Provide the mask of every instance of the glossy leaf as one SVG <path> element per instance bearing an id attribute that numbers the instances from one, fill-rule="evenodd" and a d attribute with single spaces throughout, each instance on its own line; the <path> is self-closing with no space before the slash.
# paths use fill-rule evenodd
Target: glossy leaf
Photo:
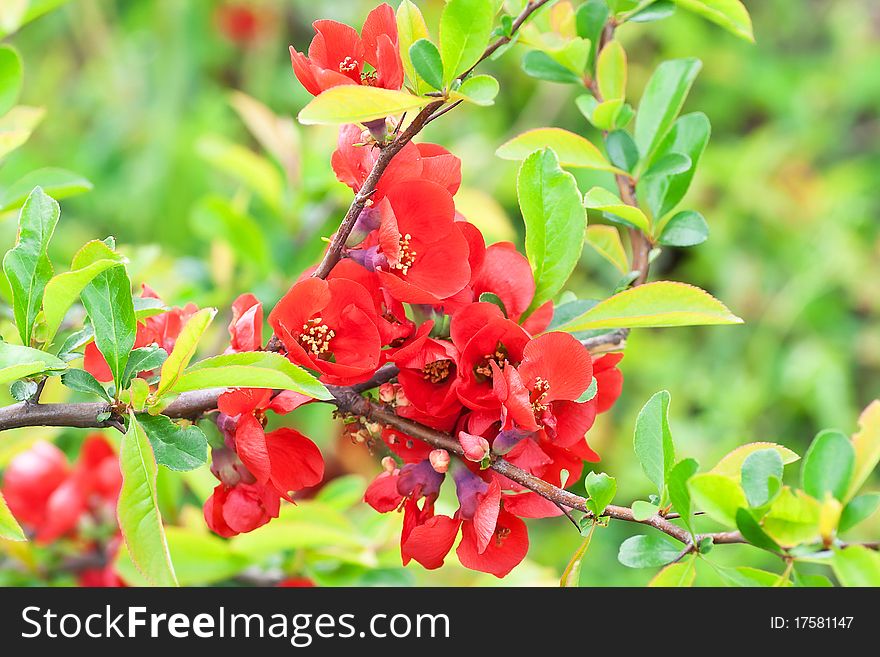
<path id="1" fill-rule="evenodd" d="M 659 243 L 666 246 L 683 247 L 695 246 L 706 241 L 709 235 L 709 227 L 704 217 L 696 211 L 682 211 L 670 218 L 664 225 L 658 239 Z"/>
<path id="2" fill-rule="evenodd" d="M 639 191 L 657 218 L 665 216 L 681 202 L 688 190 L 695 174 L 697 166 L 709 140 L 712 126 L 704 113 L 696 112 L 679 117 L 672 126 L 666 136 L 660 143 L 650 164 L 651 169 L 665 156 L 674 154 L 680 156 L 685 156 L 690 159 L 690 165 L 680 172 L 660 176 L 651 176 L 647 170 L 639 184 Z"/>
<path id="3" fill-rule="evenodd" d="M 667 488 L 670 500 L 675 510 L 680 514 L 682 521 L 693 535 L 694 531 L 692 516 L 693 507 L 687 483 L 690 478 L 695 475 L 699 467 L 698 462 L 692 458 L 686 458 L 679 462 L 671 469 L 667 478 Z"/>
<path id="4" fill-rule="evenodd" d="M 673 563 L 666 566 L 654 576 L 648 584 L 649 587 L 689 587 L 693 585 L 696 575 L 693 559 L 691 559 L 686 562 Z"/>
<path id="5" fill-rule="evenodd" d="M 12 290 L 13 308 L 16 325 L 23 344 L 30 345 L 36 317 L 41 307 L 45 288 L 53 273 L 53 269 L 47 253 L 48 246 L 60 215 L 60 208 L 57 202 L 37 187 L 31 193 L 21 210 L 19 217 L 19 233 L 15 246 L 6 253 L 3 262 L 3 268 Z"/>
<path id="6" fill-rule="evenodd" d="M 870 517 L 880 506 L 880 493 L 874 492 L 860 495 L 852 499 L 843 509 L 837 530 L 841 533 L 845 532 Z"/>
<path id="7" fill-rule="evenodd" d="M 576 266 L 582 251 L 586 228 L 586 214 L 581 202 L 576 180 L 571 174 L 561 169 L 555 153 L 549 148 L 532 154 L 521 165 L 517 181 L 518 198 L 526 229 L 525 250 L 534 274 L 536 289 L 531 308 L 536 308 L 559 292 Z"/>
<path id="8" fill-rule="evenodd" d="M 788 547 L 812 541 L 818 538 L 821 505 L 818 501 L 801 491 L 794 491 L 786 486 L 764 517 L 762 525 L 765 532 L 779 544 L 784 547 Z"/>
<path id="9" fill-rule="evenodd" d="M 732 324 L 742 323 L 741 319 L 732 314 L 722 303 L 701 289 L 683 283 L 673 282 L 652 282 L 621 292 L 601 302 L 559 329 L 572 332 L 594 329 L 604 329 L 646 327 L 663 327 Z"/>
<path id="10" fill-rule="evenodd" d="M 736 526 L 736 515 L 737 509 L 749 506 L 745 495 L 739 483 L 733 478 L 711 473 L 696 474 L 688 481 L 688 489 L 696 506 L 706 512 L 709 517 L 725 525 L 732 527 Z"/>
<path id="11" fill-rule="evenodd" d="M 643 500 L 634 501 L 631 507 L 633 514 L 633 518 L 637 521 L 641 522 L 647 520 L 657 514 L 659 508 L 657 504 L 652 504 Z"/>
<path id="12" fill-rule="evenodd" d="M 719 474 L 735 478 L 736 480 L 740 479 L 743 464 L 748 456 L 758 451 L 766 449 L 773 449 L 777 451 L 782 459 L 783 464 L 786 465 L 797 461 L 800 457 L 792 451 L 780 445 L 768 442 L 756 442 L 742 445 L 731 451 L 721 459 L 711 471 L 712 473 Z"/>
<path id="13" fill-rule="evenodd" d="M 131 292 L 131 284 L 124 265 L 116 265 L 97 274 L 81 291 L 81 299 L 91 321 L 95 334 L 95 344 L 105 359 L 118 389 L 129 355 L 135 343 L 137 322 Z"/>
<path id="14" fill-rule="evenodd" d="M 619 548 L 618 559 L 622 565 L 632 568 L 647 568 L 663 566 L 671 562 L 678 557 L 683 546 L 674 542 L 663 534 L 651 533 L 653 534 L 632 536 L 624 541 Z"/>
<path id="15" fill-rule="evenodd" d="M 590 472 L 585 479 L 585 485 L 589 498 L 587 502 L 587 507 L 595 517 L 601 516 L 606 506 L 611 503 L 617 490 L 616 479 L 604 473 L 600 473 Z"/>
<path id="16" fill-rule="evenodd" d="M 780 553 L 781 549 L 777 543 L 766 534 L 750 512 L 743 508 L 736 510 L 735 520 L 737 528 L 743 536 L 748 542 L 756 547 L 773 552 Z"/>
<path id="17" fill-rule="evenodd" d="M 457 90 L 451 93 L 450 97 L 456 99 L 462 99 L 480 106 L 487 106 L 492 105 L 499 91 L 499 86 L 498 82 L 494 77 L 487 75 L 477 75 L 468 77 Z"/>
<path id="18" fill-rule="evenodd" d="M 754 38 L 751 20 L 747 9 L 740 0 L 673 0 L 676 4 L 717 24 L 733 34 L 753 43 Z"/>
<path id="19" fill-rule="evenodd" d="M 31 348 L 0 341 L 0 384 L 6 383 L 36 374 L 49 371 L 64 371 L 68 366 L 64 361 L 53 355 L 46 352 Z"/>
<path id="20" fill-rule="evenodd" d="M 626 204 L 613 193 L 602 187 L 597 186 L 590 189 L 584 197 L 584 205 L 589 209 L 601 211 L 619 218 L 647 233 L 651 232 L 650 222 L 643 212 L 637 207 Z"/>
<path id="21" fill-rule="evenodd" d="M 750 507 L 759 507 L 771 501 L 780 490 L 782 485 L 783 463 L 779 452 L 773 449 L 765 449 L 751 453 L 743 463 L 741 475 L 741 483 Z"/>
<path id="22" fill-rule="evenodd" d="M 413 43 L 421 39 L 429 38 L 428 29 L 421 11 L 411 0 L 403 0 L 397 9 L 396 16 L 400 54 L 406 75 L 413 85 L 417 94 L 422 92 L 422 81 L 416 73 L 410 58 L 409 50 Z"/>
<path id="23" fill-rule="evenodd" d="M 156 486 L 157 466 L 149 439 L 136 418 L 132 413 L 128 429 L 122 439 L 119 458 L 123 481 L 119 497 L 117 511 L 120 529 L 132 560 L 137 568 L 151 584 L 159 586 L 176 586 L 177 582 L 159 510 Z"/>
<path id="24" fill-rule="evenodd" d="M 660 391 L 651 397 L 641 410 L 636 420 L 634 435 L 634 451 L 645 474 L 656 487 L 661 498 L 665 496 L 666 481 L 675 461 L 674 445 L 668 421 L 668 411 L 671 397 L 667 391 Z"/>
<path id="25" fill-rule="evenodd" d="M 160 379 L 156 394 L 157 398 L 174 388 L 194 355 L 199 342 L 217 312 L 215 308 L 206 308 L 197 312 L 187 321 L 177 339 L 174 348 L 161 367 Z"/>
<path id="26" fill-rule="evenodd" d="M 586 241 L 593 249 L 614 266 L 623 275 L 628 274 L 629 268 L 627 256 L 618 229 L 612 226 L 602 225 L 592 225 L 587 227 Z"/>
<path id="27" fill-rule="evenodd" d="M 444 71 L 440 53 L 436 46 L 428 38 L 421 38 L 413 43 L 409 50 L 409 58 L 416 73 L 423 80 L 432 88 L 439 91 L 444 85 Z"/>
<path id="28" fill-rule="evenodd" d="M 639 154 L 637 146 L 629 133 L 623 130 L 615 130 L 607 135 L 605 139 L 605 144 L 610 162 L 615 166 L 625 171 L 631 172 L 635 167 L 639 160 Z"/>
<path id="29" fill-rule="evenodd" d="M 828 492 L 840 501 L 844 500 L 853 472 L 855 460 L 855 452 L 850 440 L 840 432 L 827 430 L 819 433 L 811 444 L 804 457 L 801 474 L 803 490 L 814 498 L 822 500 Z"/>
<path id="30" fill-rule="evenodd" d="M 534 50 L 527 53 L 522 60 L 522 69 L 529 76 L 541 80 L 564 84 L 583 84 L 583 78 L 542 51 Z"/>
<path id="31" fill-rule="evenodd" d="M 207 463 L 207 439 L 201 429 L 194 425 L 184 426 L 175 423 L 169 418 L 163 415 L 139 414 L 137 419 L 150 441 L 157 463 L 176 471 L 189 471 Z"/>
<path id="32" fill-rule="evenodd" d="M 111 402 L 111 398 L 102 384 L 90 373 L 81 369 L 71 369 L 64 372 L 61 376 L 61 380 L 64 385 L 70 389 L 95 395 L 100 397 Z"/>
<path id="33" fill-rule="evenodd" d="M 417 96 L 406 92 L 361 85 L 340 85 L 326 90 L 316 97 L 299 112 L 298 119 L 302 124 L 325 124 L 332 125 L 350 123 L 361 123 L 386 117 L 399 115 L 407 111 L 423 107 L 434 99 Z"/>
<path id="34" fill-rule="evenodd" d="M 146 371 L 148 372 L 160 368 L 168 356 L 167 352 L 163 349 L 155 345 L 149 345 L 151 346 L 134 349 L 131 353 L 124 372 L 121 382 L 122 389 L 126 389 L 134 378 L 140 373 Z"/>
<path id="35" fill-rule="evenodd" d="M 536 151 L 547 148 L 552 149 L 558 158 L 561 165 L 569 167 L 576 167 L 609 171 L 616 171 L 615 167 L 608 162 L 591 142 L 579 135 L 560 128 L 538 128 L 523 133 L 506 142 L 497 149 L 496 154 L 503 159 L 510 160 L 524 160 Z"/>
<path id="36" fill-rule="evenodd" d="M 444 82 L 447 84 L 476 64 L 487 46 L 492 31 L 496 7 L 493 0 L 449 0 L 443 10 L 440 20 L 440 50 L 444 71 Z"/>
<path id="37" fill-rule="evenodd" d="M 624 98 L 626 90 L 627 70 L 626 53 L 618 40 L 612 40 L 603 48 L 598 57 L 596 74 L 599 91 L 604 101 Z"/>

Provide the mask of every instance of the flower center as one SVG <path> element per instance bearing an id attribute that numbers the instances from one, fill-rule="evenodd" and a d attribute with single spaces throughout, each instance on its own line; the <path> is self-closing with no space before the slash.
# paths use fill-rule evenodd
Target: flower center
<path id="1" fill-rule="evenodd" d="M 496 528 L 495 535 L 495 542 L 497 547 L 501 547 L 505 539 L 511 534 L 511 530 L 509 528 L 500 526 Z"/>
<path id="2" fill-rule="evenodd" d="M 536 417 L 545 411 L 549 409 L 549 405 L 542 402 L 547 397 L 550 386 L 549 382 L 541 377 L 536 377 L 530 397 L 531 397 L 531 405 Z"/>
<path id="3" fill-rule="evenodd" d="M 448 379 L 450 375 L 450 371 L 453 364 L 451 360 L 445 359 L 427 363 L 423 368 L 423 376 L 426 381 L 437 384 L 442 383 Z"/>
<path id="4" fill-rule="evenodd" d="M 508 363 L 508 352 L 505 346 L 499 341 L 496 346 L 494 353 L 485 355 L 482 360 L 478 362 L 474 369 L 476 375 L 483 380 L 491 380 L 493 375 L 491 366 L 491 362 L 495 362 L 502 371 Z"/>
<path id="5" fill-rule="evenodd" d="M 339 71 L 342 73 L 349 73 L 357 69 L 359 62 L 355 59 L 347 55 L 344 60 L 339 64 Z"/>
<path id="6" fill-rule="evenodd" d="M 378 86 L 378 77 L 375 71 L 370 72 L 366 72 L 361 74 L 361 84 L 367 86 Z"/>
<path id="7" fill-rule="evenodd" d="M 397 261 L 391 268 L 400 270 L 403 275 L 406 275 L 416 259 L 417 252 L 410 247 L 411 235 L 408 233 L 399 238 L 398 256 Z"/>
<path id="8" fill-rule="evenodd" d="M 302 325 L 302 332 L 298 340 L 301 346 L 312 353 L 316 357 L 320 358 L 329 356 L 330 348 L 330 344 L 336 333 L 325 324 L 322 323 L 322 318 L 317 317 L 309 320 Z"/>

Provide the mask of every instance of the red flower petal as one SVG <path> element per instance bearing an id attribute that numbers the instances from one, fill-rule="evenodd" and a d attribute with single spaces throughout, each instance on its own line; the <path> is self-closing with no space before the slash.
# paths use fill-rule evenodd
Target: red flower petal
<path id="1" fill-rule="evenodd" d="M 401 545 L 401 549 L 404 565 L 412 558 L 427 569 L 436 569 L 443 565 L 444 560 L 454 544 L 461 521 L 442 515 L 438 515 L 430 518 L 423 523 L 412 528 L 405 542 Z"/>
<path id="2" fill-rule="evenodd" d="M 324 477 L 324 462 L 320 450 L 312 441 L 295 430 L 287 428 L 281 428 L 266 434 L 265 438 L 271 465 L 271 480 L 274 486 L 284 494 L 317 485 Z"/>
<path id="3" fill-rule="evenodd" d="M 399 472 L 396 469 L 394 473 L 388 472 L 383 472 L 376 477 L 367 488 L 364 495 L 364 501 L 378 512 L 385 513 L 396 510 L 400 505 L 403 500 L 403 496 L 398 492 L 397 485 L 397 476 Z"/>
<path id="4" fill-rule="evenodd" d="M 592 361 L 588 350 L 572 335 L 560 332 L 554 332 L 541 335 L 529 342 L 524 348 L 522 362 L 518 369 L 526 385 L 531 389 L 538 376 L 550 384 L 544 403 L 555 400 L 576 400 L 585 392 L 592 382 L 593 374 Z"/>
<path id="5" fill-rule="evenodd" d="M 269 481 L 271 473 L 270 457 L 267 445 L 266 435 L 261 424 L 253 415 L 245 414 L 238 419 L 235 432 L 235 445 L 237 454 L 246 467 L 256 479 L 258 483 L 264 484 Z"/>
<path id="6" fill-rule="evenodd" d="M 462 539 L 457 549 L 457 555 L 462 565 L 470 569 L 489 573 L 501 578 L 505 576 L 524 559 L 528 551 L 528 533 L 524 522 L 505 510 L 501 510 L 498 517 L 495 533 L 482 554 L 478 551 L 477 535 L 471 523 L 462 523 Z"/>

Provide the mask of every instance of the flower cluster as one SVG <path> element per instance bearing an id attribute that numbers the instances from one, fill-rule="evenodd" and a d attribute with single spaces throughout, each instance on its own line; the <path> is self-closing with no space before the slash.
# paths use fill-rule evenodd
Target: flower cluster
<path id="1" fill-rule="evenodd" d="M 413 559 L 427 568 L 438 568 L 461 534 L 456 553 L 463 566 L 503 577 L 525 557 L 529 545 L 525 519 L 561 515 L 556 505 L 486 467 L 500 454 L 520 468 L 558 487 L 579 480 L 584 462 L 599 460 L 585 439 L 598 413 L 609 409 L 621 391 L 620 354 L 595 359 L 573 335 L 547 331 L 553 315 L 552 303 L 535 304 L 535 282 L 529 261 L 509 242 L 487 245 L 479 229 L 456 211 L 455 196 L 461 183 L 461 161 L 439 145 L 409 142 L 395 155 L 377 183 L 346 242 L 343 257 L 324 280 L 304 273 L 266 318 L 282 353 L 294 363 L 315 372 L 323 383 L 346 387 L 368 381 L 387 362 L 398 367 L 397 381 L 381 385 L 378 397 L 400 416 L 458 437 L 466 460 L 452 461 L 448 453 L 388 426 L 376 432 L 394 456 L 383 459 L 384 470 L 366 490 L 365 501 L 379 512 L 403 511 L 401 551 L 404 564 Z M 323 463 L 315 444 L 291 428 L 265 432 L 267 411 L 283 414 L 308 400 L 292 393 L 242 389 L 224 392 L 219 401 L 219 424 L 227 445 L 214 453 L 213 471 L 221 482 L 204 508 L 207 522 L 219 535 L 228 536 L 257 528 L 278 515 L 280 498 L 322 481 Z M 338 84 L 370 84 L 395 89 L 403 84 L 393 12 L 386 4 L 371 12 L 360 35 L 349 26 L 318 20 L 308 57 L 292 50 L 294 72 L 313 95 Z M 357 125 L 342 126 L 331 163 L 337 178 L 357 193 L 365 184 L 385 144 Z M 262 311 L 257 300 L 248 294 L 235 302 L 230 350 L 261 349 Z M 459 508 L 451 515 L 435 514 L 435 504 L 448 473 L 454 482 Z"/>

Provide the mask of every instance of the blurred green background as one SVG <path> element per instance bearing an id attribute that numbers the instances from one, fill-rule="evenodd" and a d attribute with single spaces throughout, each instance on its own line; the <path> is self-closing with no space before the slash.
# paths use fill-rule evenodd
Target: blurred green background
<path id="1" fill-rule="evenodd" d="M 666 252 L 654 263 L 653 278 L 687 281 L 710 291 L 746 320 L 745 326 L 637 331 L 631 336 L 622 366 L 627 382 L 615 410 L 598 420 L 590 441 L 603 457 L 601 469 L 618 478 L 618 504 L 645 497 L 651 489 L 630 449 L 635 415 L 650 395 L 664 387 L 672 393 L 671 423 L 680 455 L 695 457 L 707 468 L 738 444 L 760 440 L 779 442 L 802 454 L 818 429 L 833 427 L 852 432 L 861 409 L 880 392 L 880 5 L 871 0 L 745 0 L 753 16 L 757 45 L 750 45 L 682 10 L 662 22 L 625 26 L 620 32 L 630 62 L 629 97 L 635 101 L 654 67 L 664 58 L 696 56 L 705 62 L 684 111 L 703 110 L 713 123 L 713 135 L 685 204 L 705 214 L 713 233 L 706 245 Z M 229 26 L 228 2 L 76 0 L 27 26 L 9 39 L 25 60 L 24 104 L 45 106 L 48 114 L 30 141 L 0 167 L 0 188 L 32 169 L 58 165 L 92 180 L 94 191 L 62 202 L 63 215 L 52 248 L 52 259 L 63 266 L 84 241 L 113 234 L 131 259 L 135 283 L 147 282 L 170 304 L 216 305 L 225 310 L 239 293 L 253 290 L 269 307 L 317 256 L 349 203 L 350 190 L 336 182 L 328 165 L 336 131 L 296 125 L 294 117 L 309 98 L 292 75 L 286 46 L 308 47 L 312 20 L 329 16 L 359 27 L 374 1 L 277 0 L 247 3 L 257 14 L 254 28 L 236 34 Z M 515 48 L 485 68 L 500 79 L 502 92 L 493 108 L 465 106 L 430 126 L 422 138 L 441 143 L 462 158 L 464 182 L 459 209 L 482 228 L 490 241 L 521 238 L 522 228 L 515 197 L 516 164 L 495 158 L 496 146 L 525 129 L 553 124 L 597 138 L 572 103 L 578 91 L 570 86 L 534 81 L 520 71 L 521 50 Z M 305 573 L 326 584 L 553 584 L 581 540 L 564 518 L 532 522 L 530 560 L 502 582 L 462 570 L 453 555 L 441 571 L 399 567 L 394 519 L 354 505 L 360 480 L 352 482 L 344 515 L 355 531 L 370 532 L 360 561 L 338 545 L 300 549 L 271 565 Z M 616 563 L 617 545 L 638 528 L 617 524 L 597 532 L 583 568 L 582 585 L 644 585 L 654 571 L 630 570 Z M 610 266 L 588 248 L 569 287 L 581 297 L 605 297 L 618 280 Z M 168 516 L 181 525 L 197 527 L 200 510 L 181 500 L 195 501 L 211 479 L 188 477 L 196 496 L 181 496 L 182 480 L 168 482 Z M 370 477 L 379 469 L 363 450 L 338 444 L 331 468 Z M 338 440 L 326 409 L 310 409 L 296 418 L 329 453 Z M 0 446 L 0 466 L 36 437 L 53 437 L 72 447 L 82 437 L 29 430 L 6 435 Z M 723 547 L 709 555 L 715 562 L 777 567 L 751 547 Z M 2 244 L 14 243 L 15 214 L 0 215 Z M 442 0 L 420 0 L 429 24 L 436 25 Z M 218 320 L 206 350 L 223 344 L 225 321 Z M 859 528 L 866 536 L 880 531 L 877 518 Z M 716 583 L 712 569 L 701 568 L 699 583 Z M 584 189 L 603 178 L 577 173 Z M 266 112 L 237 90 L 267 106 Z"/>

